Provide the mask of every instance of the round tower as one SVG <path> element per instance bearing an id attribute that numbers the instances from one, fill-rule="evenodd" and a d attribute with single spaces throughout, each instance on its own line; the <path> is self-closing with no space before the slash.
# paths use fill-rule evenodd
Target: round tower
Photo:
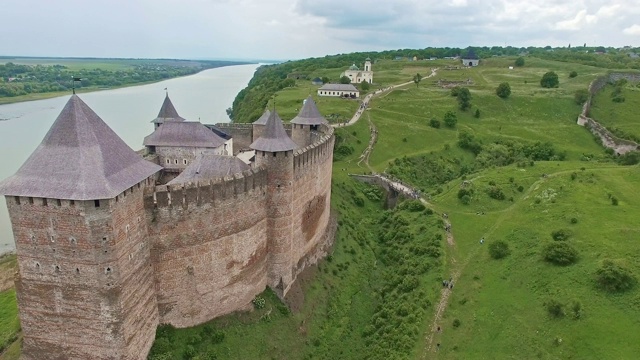
<path id="1" fill-rule="evenodd" d="M 124 143 L 76 94 L 67 103 L 40 145 L 15 174 L 0 183 L 0 194 L 5 195 L 14 234 L 19 269 L 16 284 L 19 312 L 24 337 L 22 358 L 27 360 L 48 358 L 73 359 L 145 359 L 154 339 L 158 316 L 143 200 L 144 188 L 153 184 L 152 178 L 162 168 L 143 159 Z"/>
<path id="2" fill-rule="evenodd" d="M 293 279 L 292 241 L 293 231 L 293 150 L 298 147 L 288 136 L 279 117 L 274 110 L 270 115 L 266 123 L 263 135 L 249 146 L 256 151 L 255 157 L 257 166 L 265 166 L 267 173 L 267 248 L 269 253 L 268 280 L 270 286 L 279 296 L 283 297 L 289 289 Z"/>
<path id="3" fill-rule="evenodd" d="M 326 119 L 321 115 L 314 101 L 310 95 L 304 102 L 303 106 L 299 113 L 295 118 L 291 120 L 292 128 L 292 140 L 301 148 L 305 147 L 313 143 L 313 134 L 318 130 L 318 126 L 327 123 Z"/>

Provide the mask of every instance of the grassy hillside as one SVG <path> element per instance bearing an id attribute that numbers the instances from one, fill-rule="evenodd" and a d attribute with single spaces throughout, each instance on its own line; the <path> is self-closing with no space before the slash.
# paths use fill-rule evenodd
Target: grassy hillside
<path id="1" fill-rule="evenodd" d="M 610 130 L 619 137 L 635 141 L 640 141 L 640 117 L 637 112 L 637 108 L 640 103 L 640 85 L 636 84 L 626 84 L 622 89 L 623 102 L 616 102 L 612 101 L 613 85 L 608 85 L 594 97 L 591 109 L 590 116 L 595 119 Z"/>

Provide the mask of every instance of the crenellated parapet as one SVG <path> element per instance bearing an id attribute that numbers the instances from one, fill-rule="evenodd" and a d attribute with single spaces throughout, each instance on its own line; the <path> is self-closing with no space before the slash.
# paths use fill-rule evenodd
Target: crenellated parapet
<path id="1" fill-rule="evenodd" d="M 315 140 L 311 145 L 298 149 L 294 151 L 294 177 L 297 179 L 303 176 L 305 172 L 319 164 L 326 162 L 327 160 L 332 161 L 333 157 L 333 148 L 335 139 L 333 127 L 326 125 L 321 125 L 318 132 L 314 133 Z"/>

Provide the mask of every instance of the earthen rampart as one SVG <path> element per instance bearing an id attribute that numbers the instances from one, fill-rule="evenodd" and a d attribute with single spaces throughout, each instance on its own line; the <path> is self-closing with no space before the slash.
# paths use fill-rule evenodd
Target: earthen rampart
<path id="1" fill-rule="evenodd" d="M 588 99 L 583 106 L 582 112 L 579 116 L 577 122 L 578 124 L 587 128 L 602 141 L 603 146 L 613 149 L 615 153 L 621 155 L 631 151 L 638 150 L 639 145 L 635 142 L 617 137 L 594 119 L 589 117 L 591 108 L 591 104 L 595 95 L 605 87 L 608 83 L 612 83 L 621 79 L 626 79 L 631 82 L 636 82 L 640 81 L 640 73 L 611 73 L 605 76 L 601 76 L 592 81 L 588 88 L 589 94 Z"/>

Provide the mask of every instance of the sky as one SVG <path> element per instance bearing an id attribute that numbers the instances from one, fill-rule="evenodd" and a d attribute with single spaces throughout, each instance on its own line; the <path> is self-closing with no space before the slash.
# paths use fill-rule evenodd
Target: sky
<path id="1" fill-rule="evenodd" d="M 0 33 L 0 55 L 33 56 L 214 59 L 296 59 L 351 52 L 433 47 L 500 46 L 566 46 L 571 45 L 640 47 L 640 1 L 635 0 L 219 0 L 2 0 L 1 9 L 3 29 Z"/>

